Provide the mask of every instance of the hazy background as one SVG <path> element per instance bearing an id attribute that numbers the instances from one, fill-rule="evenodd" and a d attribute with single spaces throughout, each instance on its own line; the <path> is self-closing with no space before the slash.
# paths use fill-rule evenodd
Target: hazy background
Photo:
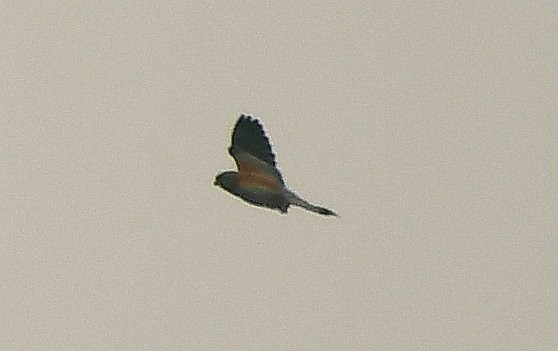
<path id="1" fill-rule="evenodd" d="M 87 4 L 3 1 L 0 14 L 0 192 L 0 349 L 5 350 L 552 350 L 558 349 L 557 168 L 558 6 L 555 2 L 471 1 L 458 5 L 445 1 L 333 3 L 313 1 L 231 3 L 96 1 Z M 247 205 L 212 185 L 216 172 L 234 167 L 227 151 L 231 128 L 240 112 L 260 116 L 274 146 L 280 166 L 290 187 L 311 201 L 337 210 L 341 218 L 323 218 L 293 207 L 287 216 Z"/>

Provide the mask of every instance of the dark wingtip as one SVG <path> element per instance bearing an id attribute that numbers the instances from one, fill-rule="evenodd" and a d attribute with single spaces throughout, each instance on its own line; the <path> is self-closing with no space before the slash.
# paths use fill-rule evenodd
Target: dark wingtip
<path id="1" fill-rule="evenodd" d="M 238 123 L 244 120 L 248 121 L 248 122 L 257 124 L 261 129 L 261 123 L 258 118 L 254 117 L 253 115 L 247 114 L 241 114 L 237 122 Z"/>

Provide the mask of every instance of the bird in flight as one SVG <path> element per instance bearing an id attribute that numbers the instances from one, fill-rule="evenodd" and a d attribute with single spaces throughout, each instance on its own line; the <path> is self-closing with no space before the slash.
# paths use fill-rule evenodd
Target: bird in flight
<path id="1" fill-rule="evenodd" d="M 327 216 L 338 216 L 333 211 L 326 208 L 314 205 L 303 199 L 287 188 L 280 172 L 276 167 L 275 155 L 259 121 L 251 116 L 242 114 L 237 121 L 233 129 L 231 145 L 228 150 L 230 155 L 234 158 L 239 172 L 227 171 L 218 174 L 215 179 L 214 184 L 250 203 L 254 205 L 278 210 L 282 213 L 286 213 L 290 205 L 298 206 L 310 211 Z"/>

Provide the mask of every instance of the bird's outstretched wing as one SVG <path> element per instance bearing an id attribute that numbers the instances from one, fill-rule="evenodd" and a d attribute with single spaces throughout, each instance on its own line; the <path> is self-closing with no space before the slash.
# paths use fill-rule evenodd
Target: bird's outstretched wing
<path id="1" fill-rule="evenodd" d="M 269 141 L 259 121 L 251 116 L 241 115 L 238 120 L 233 130 L 232 137 L 231 148 L 235 148 L 249 154 L 274 167 L 276 166 L 275 156 L 273 152 Z"/>
<path id="2" fill-rule="evenodd" d="M 247 185 L 264 187 L 278 189 L 282 188 L 284 182 L 280 173 L 276 167 L 275 155 L 273 153 L 269 140 L 265 134 L 261 125 L 257 120 L 250 116 L 241 115 L 235 125 L 232 135 L 232 141 L 229 150 L 230 155 L 235 159 L 239 172 L 239 182 Z"/>

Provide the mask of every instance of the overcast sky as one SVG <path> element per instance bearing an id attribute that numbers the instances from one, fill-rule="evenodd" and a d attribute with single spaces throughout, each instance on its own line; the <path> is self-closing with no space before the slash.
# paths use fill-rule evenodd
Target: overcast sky
<path id="1" fill-rule="evenodd" d="M 558 350 L 557 315 L 557 140 L 557 4 L 546 2 L 472 1 L 457 6 L 451 2 L 331 2 L 167 2 L 97 1 L 85 4 L 5 3 L 0 16 L 0 192 L 0 349 L 5 350 L 510 350 Z M 288 186 L 308 200 L 335 210 L 340 218 L 326 218 L 293 207 L 288 215 L 248 205 L 212 185 L 215 174 L 235 167 L 227 152 L 231 129 L 241 113 L 253 114 L 263 121 Z"/>

